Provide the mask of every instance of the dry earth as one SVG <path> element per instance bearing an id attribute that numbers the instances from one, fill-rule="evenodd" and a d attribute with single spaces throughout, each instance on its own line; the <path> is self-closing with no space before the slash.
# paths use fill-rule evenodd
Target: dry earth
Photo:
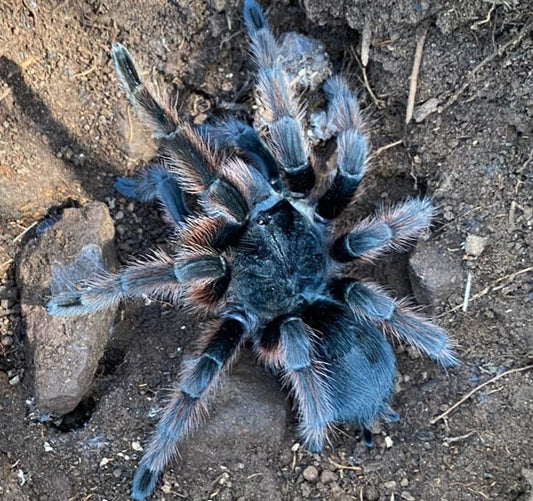
<path id="1" fill-rule="evenodd" d="M 354 212 L 361 218 L 379 201 L 394 201 L 417 192 L 431 193 L 442 211 L 429 242 L 461 271 L 462 281 L 433 312 L 459 344 L 460 366 L 447 372 L 401 347 L 397 349 L 399 374 L 394 403 L 402 421 L 376 428 L 376 447 L 366 452 L 357 443 L 357 431 L 343 426 L 321 458 L 296 449 L 292 418 L 276 380 L 248 361 L 238 367 L 215 398 L 209 424 L 184 446 L 183 461 L 171 465 L 153 499 L 230 500 L 276 499 L 403 500 L 530 500 L 532 476 L 531 420 L 533 396 L 529 369 L 507 374 L 481 389 L 434 425 L 430 421 L 479 385 L 510 370 L 524 369 L 532 363 L 531 278 L 533 61 L 531 4 L 525 0 L 418 1 L 272 1 L 268 13 L 277 33 L 295 30 L 323 40 L 337 69 L 349 72 L 366 111 L 373 150 L 365 191 Z M 240 5 L 223 0 L 121 2 L 117 0 L 71 0 L 63 1 L 1 0 L 0 9 L 0 498 L 7 500 L 127 500 L 133 472 L 155 418 L 148 416 L 158 394 L 177 378 L 180 359 L 201 326 L 168 305 L 124 306 L 90 394 L 78 412 L 60 426 L 31 420 L 32 381 L 27 376 L 16 269 L 21 250 L 35 235 L 35 223 L 65 208 L 97 200 L 107 202 L 116 224 L 119 259 L 162 243 L 167 233 L 156 209 L 125 201 L 112 190 L 113 177 L 139 169 L 148 153 L 134 141 L 129 141 L 131 117 L 111 69 L 109 49 L 113 41 L 125 42 L 144 67 L 178 94 L 183 116 L 198 123 L 211 113 L 231 112 L 245 117 L 252 100 L 253 67 L 246 53 L 247 42 L 240 16 Z M 410 294 L 406 256 L 393 256 L 375 269 L 362 269 L 400 295 Z M 417 42 L 427 30 L 416 98 L 415 119 L 405 126 L 410 76 Z M 486 246 L 477 258 L 467 258 L 463 245 L 468 235 L 486 237 Z M 471 275 L 472 291 L 467 311 L 460 310 L 467 274 Z"/>

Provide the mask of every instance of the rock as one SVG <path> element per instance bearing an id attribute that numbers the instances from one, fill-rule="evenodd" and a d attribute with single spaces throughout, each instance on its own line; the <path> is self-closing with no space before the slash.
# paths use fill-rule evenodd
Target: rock
<path id="1" fill-rule="evenodd" d="M 455 258 L 446 251 L 440 248 L 432 241 L 426 242 L 420 241 L 409 259 L 409 276 L 415 297 L 418 303 L 430 305 L 432 308 L 444 302 L 450 295 L 454 291 L 462 291 L 462 270 Z"/>
<path id="2" fill-rule="evenodd" d="M 326 78 L 330 76 L 332 72 L 332 67 L 330 59 L 321 41 L 306 36 L 298 33 L 288 32 L 282 35 L 280 41 L 280 61 L 282 66 L 289 75 L 291 82 L 293 82 L 301 89 L 308 88 L 313 91 L 318 88 Z"/>
<path id="3" fill-rule="evenodd" d="M 46 301 L 50 294 L 50 287 L 60 288 L 65 285 L 65 275 L 74 280 L 90 276 L 97 267 L 115 268 L 117 264 L 113 243 L 114 231 L 112 220 L 105 205 L 101 203 L 92 203 L 80 209 L 66 209 L 62 219 L 42 234 L 42 238 L 31 240 L 23 252 L 18 270 L 18 280 L 21 291 L 21 311 L 26 332 L 26 348 L 28 364 L 33 380 L 33 389 L 38 409 L 43 413 L 60 416 L 73 410 L 86 394 L 92 382 L 98 362 L 103 354 L 115 312 L 110 311 L 85 317 L 60 318 L 49 315 L 46 310 Z M 62 271 L 52 280 L 52 268 Z"/>
<path id="4" fill-rule="evenodd" d="M 401 495 L 401 499 L 403 499 L 407 501 L 416 501 L 414 497 L 407 491 L 402 491 Z"/>
<path id="5" fill-rule="evenodd" d="M 193 464 L 200 465 L 210 464 L 214 465 L 236 463 L 249 456 L 251 450 L 257 448 L 264 450 L 271 447 L 279 447 L 287 431 L 288 413 L 288 405 L 285 395 L 274 377 L 270 375 L 261 367 L 256 364 L 249 353 L 243 352 L 229 373 L 223 377 L 215 393 L 210 396 L 207 406 L 209 414 L 208 418 L 200 427 L 197 432 L 180 446 L 180 453 L 183 458 L 182 464 L 186 468 Z"/>
<path id="6" fill-rule="evenodd" d="M 465 255 L 476 258 L 482 253 L 485 247 L 489 237 L 482 237 L 474 235 L 467 235 L 465 243 Z"/>
<path id="7" fill-rule="evenodd" d="M 431 98 L 421 105 L 417 106 L 414 111 L 413 116 L 416 122 L 419 123 L 423 121 L 426 117 L 433 113 L 437 111 L 439 103 L 438 98 Z"/>
<path id="8" fill-rule="evenodd" d="M 311 465 L 304 469 L 302 474 L 305 480 L 309 482 L 315 482 L 318 478 L 318 472 L 317 468 Z"/>
<path id="9" fill-rule="evenodd" d="M 321 473 L 320 478 L 321 482 L 325 484 L 331 482 L 337 482 L 338 480 L 338 476 L 334 472 L 327 470 L 325 470 Z"/>

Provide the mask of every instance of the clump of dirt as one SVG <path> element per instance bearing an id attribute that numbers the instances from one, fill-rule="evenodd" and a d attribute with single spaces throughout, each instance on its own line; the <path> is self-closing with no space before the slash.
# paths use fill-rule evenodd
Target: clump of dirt
<path id="1" fill-rule="evenodd" d="M 378 425 L 373 450 L 359 447 L 355 430 L 343 425 L 321 458 L 303 451 L 291 426 L 282 440 L 263 445 L 237 438 L 221 459 L 197 455 L 188 447 L 185 463 L 176 462 L 165 475 L 153 499 L 308 499 L 427 500 L 529 500 L 532 452 L 528 424 L 532 412 L 531 359 L 531 227 L 533 220 L 531 180 L 532 47 L 530 7 L 522 1 L 428 2 L 330 2 L 306 0 L 304 6 L 293 0 L 271 3 L 268 15 L 277 32 L 298 31 L 323 41 L 337 70 L 346 70 L 359 90 L 373 149 L 364 194 L 353 211 L 361 218 L 376 205 L 422 191 L 432 195 L 442 210 L 430 239 L 470 277 L 471 294 L 466 302 L 463 282 L 434 313 L 457 342 L 461 364 L 447 373 L 411 351 L 398 347 L 398 381 L 393 402 L 401 417 L 400 423 Z M 172 385 L 178 376 L 180 360 L 200 328 L 183 312 L 161 305 L 124 307 L 96 380 L 86 424 L 62 429 L 30 419 L 31 388 L 25 377 L 24 342 L 15 272 L 20 251 L 44 215 L 57 213 L 57 208 L 105 200 L 115 220 L 120 259 L 166 242 L 168 233 L 156 208 L 127 201 L 112 191 L 114 177 L 133 173 L 146 157 L 140 149 L 131 146 L 132 118 L 111 69 L 109 49 L 115 40 L 124 43 L 155 78 L 176 93 L 182 116 L 198 124 L 210 115 L 229 113 L 250 119 L 254 70 L 248 55 L 239 6 L 225 0 L 121 2 L 117 0 L 87 0 L 74 2 L 4 2 L 0 4 L 0 274 L 0 496 L 5 500 L 127 499 L 132 475 L 154 420 L 148 416 L 159 391 Z M 391 257 L 372 274 L 400 294 L 409 294 L 406 257 Z M 404 124 L 416 44 L 426 32 L 417 84 L 415 115 L 421 121 Z M 483 236 L 485 247 L 478 256 L 466 255 L 462 248 L 467 236 Z M 431 421 L 483 383 L 499 375 L 439 421 Z M 217 433 L 199 433 L 189 442 L 216 440 Z M 246 402 L 232 402 L 236 412 L 246 412 Z"/>

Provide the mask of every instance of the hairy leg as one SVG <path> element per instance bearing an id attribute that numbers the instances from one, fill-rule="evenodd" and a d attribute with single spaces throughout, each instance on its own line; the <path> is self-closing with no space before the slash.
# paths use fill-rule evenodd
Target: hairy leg
<path id="1" fill-rule="evenodd" d="M 146 203 L 156 200 L 160 201 L 169 219 L 176 224 L 182 223 L 191 213 L 185 202 L 183 191 L 179 185 L 175 174 L 162 165 L 151 165 L 143 170 L 142 174 L 136 178 L 129 178 L 121 177 L 117 178 L 114 186 L 117 191 L 124 196 Z"/>
<path id="2" fill-rule="evenodd" d="M 381 211 L 375 216 L 370 217 L 357 224 L 353 230 L 337 239 L 332 245 L 331 254 L 338 262 L 347 262 L 357 259 L 373 260 L 392 250 L 403 250 L 409 242 L 417 238 L 430 224 L 435 210 L 429 198 L 409 200 L 391 209 Z"/>
<path id="3" fill-rule="evenodd" d="M 245 157 L 263 176 L 275 190 L 279 190 L 281 181 L 279 169 L 275 159 L 272 155 L 255 130 L 244 122 L 233 119 L 229 119 L 209 124 L 204 124 L 199 129 L 200 133 L 205 140 L 214 142 L 217 148 L 222 150 L 231 148 L 235 150 Z"/>
<path id="4" fill-rule="evenodd" d="M 305 447 L 312 452 L 320 452 L 327 436 L 328 426 L 332 418 L 332 414 L 329 390 L 324 375 L 325 365 L 315 360 L 309 330 L 300 318 L 291 316 L 277 319 L 267 326 L 257 347 L 260 358 L 267 364 L 282 369 L 284 381 L 291 388 L 297 403 L 299 414 L 299 432 L 304 442 Z"/>
<path id="5" fill-rule="evenodd" d="M 258 67 L 257 78 L 258 95 L 268 123 L 269 141 L 272 150 L 289 183 L 291 190 L 302 193 L 307 193 L 315 184 L 315 175 L 310 160 L 310 150 L 305 138 L 302 122 L 302 108 L 295 95 L 286 73 L 279 63 L 279 47 L 261 8 L 255 0 L 245 0 L 243 10 L 245 24 L 251 40 L 251 47 Z"/>
<path id="6" fill-rule="evenodd" d="M 217 379 L 224 367 L 237 351 L 247 330 L 246 321 L 238 314 L 230 314 L 223 319 L 217 331 L 213 333 L 207 341 L 202 353 L 185 365 L 180 382 L 163 410 L 155 433 L 138 467 L 133 482 L 132 497 L 136 500 L 143 500 L 152 493 L 160 474 L 171 459 L 176 455 L 178 443 L 188 434 L 196 428 L 201 417 L 206 395 Z"/>
<path id="7" fill-rule="evenodd" d="M 193 288 L 195 284 L 199 282 L 203 285 L 205 281 L 215 282 L 227 276 L 228 268 L 222 256 L 211 253 L 206 253 L 202 255 L 191 256 L 187 259 L 181 258 L 177 260 L 162 252 L 156 252 L 153 256 L 124 267 L 116 274 L 103 271 L 96 277 L 74 285 L 68 291 L 62 292 L 51 298 L 47 306 L 48 312 L 53 315 L 64 316 L 74 316 L 85 315 L 115 307 L 123 300 L 150 297 L 156 297 L 174 302 L 179 300 L 183 287 Z"/>
<path id="8" fill-rule="evenodd" d="M 326 80 L 324 86 L 324 91 L 328 99 L 327 116 L 329 127 L 337 132 L 337 168 L 331 186 L 318 202 L 316 210 L 319 215 L 327 219 L 332 219 L 338 216 L 352 200 L 358 186 L 364 174 L 367 151 L 367 142 L 361 131 L 361 119 L 358 102 L 355 96 L 350 90 L 345 80 L 338 76 Z"/>
<path id="9" fill-rule="evenodd" d="M 247 188 L 253 184 L 245 163 L 237 160 L 228 163 L 214 153 L 198 132 L 178 119 L 174 110 L 160 103 L 143 82 L 135 62 L 125 47 L 116 43 L 112 49 L 112 56 L 117 75 L 133 106 L 143 121 L 150 129 L 155 139 L 159 141 L 160 155 L 164 157 L 169 169 L 174 173 L 181 189 L 198 197 L 205 212 L 210 215 L 224 218 L 229 221 L 244 222 L 248 214 L 249 204 L 246 196 Z"/>
<path id="10" fill-rule="evenodd" d="M 444 330 L 416 313 L 401 302 L 391 299 L 378 285 L 367 283 L 362 283 L 349 279 L 342 279 L 333 284 L 333 292 L 340 299 L 345 300 L 356 316 L 360 318 L 366 318 L 377 324 L 387 333 L 410 344 L 417 349 L 431 357 L 445 367 L 450 367 L 457 364 L 457 359 L 453 349 L 453 344 Z"/>

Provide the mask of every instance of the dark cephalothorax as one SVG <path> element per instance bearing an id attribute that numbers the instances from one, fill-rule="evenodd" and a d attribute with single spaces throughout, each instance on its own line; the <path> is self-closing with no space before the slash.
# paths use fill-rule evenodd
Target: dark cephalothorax
<path id="1" fill-rule="evenodd" d="M 302 125 L 303 109 L 279 60 L 279 46 L 256 0 L 244 0 L 244 17 L 258 69 L 257 95 L 268 124 L 264 139 L 246 123 L 231 119 L 194 128 L 183 122 L 150 92 L 129 52 L 117 43 L 111 51 L 117 75 L 132 105 L 159 145 L 157 159 L 135 179 L 118 178 L 115 188 L 124 195 L 144 202 L 159 200 L 177 231 L 177 244 L 171 253 L 158 252 L 122 268 L 118 274 L 104 272 L 51 299 L 47 307 L 53 315 L 85 315 L 117 305 L 120 301 L 150 296 L 182 304 L 219 319 L 213 329 L 201 335 L 201 351 L 183 367 L 181 378 L 163 411 L 156 432 L 141 461 L 134 480 L 132 497 L 142 501 L 153 491 L 158 478 L 185 435 L 197 426 L 206 395 L 220 374 L 247 340 L 260 361 L 280 372 L 298 404 L 300 434 L 308 450 L 321 452 L 330 426 L 340 421 L 360 426 L 369 445 L 372 439 L 369 429 L 376 418 L 398 419 L 389 405 L 395 371 L 395 358 L 384 333 L 405 341 L 447 367 L 457 363 L 446 332 L 387 295 L 378 285 L 344 277 L 342 263 L 375 259 L 386 252 L 403 248 L 429 226 L 434 210 L 429 198 L 413 199 L 354 224 L 348 232 L 337 234 L 332 223 L 352 201 L 364 172 L 368 144 L 362 131 L 358 102 L 342 77 L 332 77 L 325 82 L 328 128 L 335 131 L 337 146 L 336 168 L 329 176 L 320 176 Z M 186 202 L 195 198 L 195 211 Z"/>

